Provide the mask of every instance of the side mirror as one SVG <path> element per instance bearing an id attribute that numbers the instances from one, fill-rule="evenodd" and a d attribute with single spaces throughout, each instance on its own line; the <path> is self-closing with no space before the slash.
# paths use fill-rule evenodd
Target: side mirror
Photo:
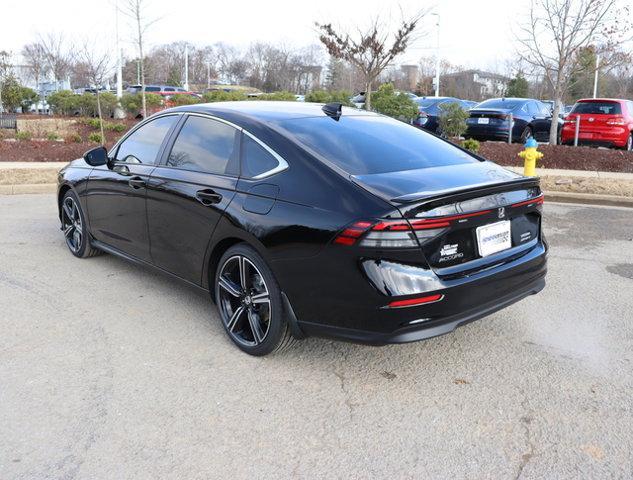
<path id="1" fill-rule="evenodd" d="M 84 160 L 91 166 L 99 166 L 107 164 L 108 159 L 107 155 L 107 151 L 105 147 L 101 146 L 92 149 L 86 152 L 83 156 Z"/>

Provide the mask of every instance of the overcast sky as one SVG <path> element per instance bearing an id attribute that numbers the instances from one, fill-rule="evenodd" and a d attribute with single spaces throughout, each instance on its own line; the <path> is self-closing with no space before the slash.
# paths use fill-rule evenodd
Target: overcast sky
<path id="1" fill-rule="evenodd" d="M 146 33 L 149 47 L 173 41 L 185 40 L 197 45 L 212 44 L 221 41 L 243 47 L 254 41 L 283 42 L 288 45 L 304 46 L 319 43 L 313 21 L 329 22 L 347 28 L 367 25 L 376 15 L 384 22 L 393 25 L 400 17 L 401 8 L 407 15 L 423 9 L 439 12 L 441 20 L 441 56 L 451 62 L 467 67 L 490 68 L 501 67 L 506 59 L 511 58 L 515 48 L 513 31 L 518 20 L 527 12 L 529 0 L 443 0 L 436 2 L 405 0 L 390 2 L 386 0 L 241 0 L 237 1 L 189 0 L 147 0 L 149 17 L 160 18 Z M 0 29 L 0 48 L 17 54 L 23 45 L 34 40 L 38 34 L 52 31 L 63 32 L 78 42 L 93 41 L 105 46 L 114 42 L 114 0 L 89 1 L 83 0 L 2 0 L 3 17 Z M 406 54 L 397 59 L 397 63 L 417 63 L 420 57 L 434 55 L 436 42 L 436 17 L 429 16 L 423 23 L 421 29 L 426 35 L 416 41 Z M 127 18 L 122 17 L 120 26 L 123 48 L 133 54 L 131 26 Z M 118 0 L 121 6 L 127 0 Z"/>

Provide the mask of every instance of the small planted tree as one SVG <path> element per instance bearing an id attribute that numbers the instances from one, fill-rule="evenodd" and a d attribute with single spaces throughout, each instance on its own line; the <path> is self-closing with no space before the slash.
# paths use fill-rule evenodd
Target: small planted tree
<path id="1" fill-rule="evenodd" d="M 419 111 L 417 105 L 410 97 L 403 93 L 396 93 L 392 84 L 388 83 L 380 86 L 374 97 L 373 109 L 378 112 L 383 114 L 406 122 L 410 122 L 417 117 Z"/>
<path id="2" fill-rule="evenodd" d="M 97 112 L 99 120 L 102 144 L 105 144 L 105 138 L 103 122 L 103 115 L 100 94 L 100 90 L 110 76 L 112 69 L 112 65 L 110 57 L 107 52 L 98 53 L 86 44 L 81 54 L 82 61 L 85 63 L 86 73 L 88 80 L 95 88 Z"/>
<path id="3" fill-rule="evenodd" d="M 328 23 L 321 24 L 317 22 L 316 25 L 320 33 L 319 39 L 324 45 L 331 56 L 335 58 L 345 60 L 358 69 L 362 75 L 365 87 L 365 108 L 369 111 L 372 107 L 372 87 L 378 77 L 396 57 L 405 51 L 412 40 L 418 24 L 425 14 L 419 13 L 408 19 L 403 19 L 395 33 L 391 36 L 376 19 L 366 31 L 360 31 L 354 39 L 349 33 L 341 32 Z"/>
<path id="4" fill-rule="evenodd" d="M 459 103 L 455 102 L 444 102 L 439 107 L 439 128 L 442 135 L 451 138 L 457 138 L 461 136 L 466 132 L 467 128 L 466 120 L 468 119 L 469 113 L 461 107 Z"/>

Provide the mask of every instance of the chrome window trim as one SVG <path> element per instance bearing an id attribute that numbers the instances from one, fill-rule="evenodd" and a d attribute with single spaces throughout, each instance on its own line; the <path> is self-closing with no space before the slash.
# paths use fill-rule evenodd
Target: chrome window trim
<path id="1" fill-rule="evenodd" d="M 256 180 L 264 179 L 281 172 L 289 168 L 289 164 L 276 152 L 264 142 L 251 133 L 245 130 L 242 130 L 243 134 L 244 134 L 257 143 L 276 159 L 278 163 L 278 165 L 272 169 L 261 173 L 255 176 L 251 177 L 251 179 Z"/>

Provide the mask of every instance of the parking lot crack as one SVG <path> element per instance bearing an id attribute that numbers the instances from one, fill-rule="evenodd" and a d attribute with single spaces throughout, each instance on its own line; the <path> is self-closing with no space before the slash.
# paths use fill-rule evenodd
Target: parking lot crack
<path id="1" fill-rule="evenodd" d="M 524 413 L 520 418 L 520 424 L 524 430 L 525 444 L 526 445 L 524 451 L 521 455 L 515 480 L 520 479 L 526 466 L 536 454 L 536 450 L 533 441 L 533 434 L 531 427 L 534 418 L 533 411 L 527 406 L 527 397 L 521 403 Z"/>
<path id="2" fill-rule="evenodd" d="M 344 402 L 347 407 L 349 414 L 350 420 L 354 419 L 353 418 L 354 410 L 356 405 L 351 401 L 350 394 L 347 383 L 347 379 L 342 373 L 335 371 L 334 374 L 339 379 L 341 392 L 343 393 L 344 397 Z"/>

